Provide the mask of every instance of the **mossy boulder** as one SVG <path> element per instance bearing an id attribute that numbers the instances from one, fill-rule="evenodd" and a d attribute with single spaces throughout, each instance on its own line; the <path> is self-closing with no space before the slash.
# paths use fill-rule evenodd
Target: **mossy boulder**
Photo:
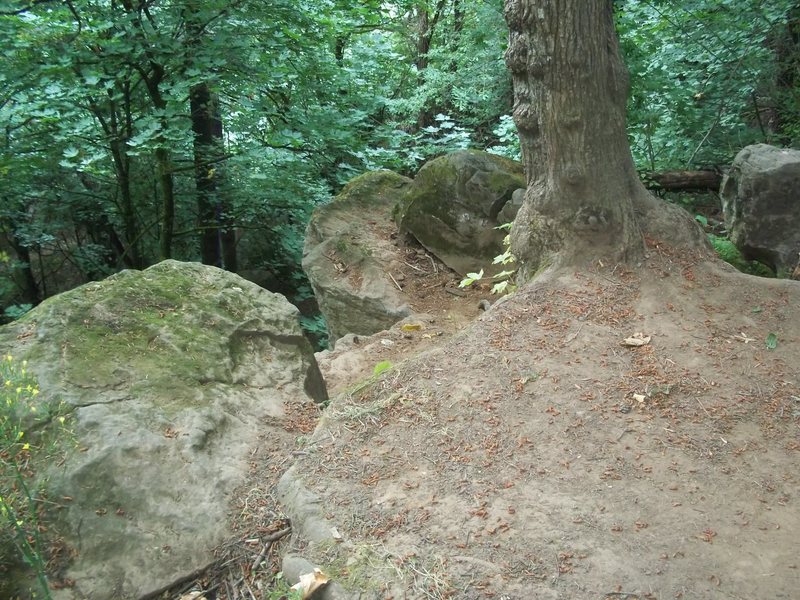
<path id="1" fill-rule="evenodd" d="M 41 403 L 61 402 L 70 414 L 73 440 L 62 446 L 63 460 L 41 469 L 40 478 L 47 497 L 59 507 L 45 517 L 75 555 L 63 575 L 75 581 L 75 587 L 54 592 L 54 598 L 140 598 L 212 561 L 214 547 L 232 534 L 227 517 L 233 492 L 248 475 L 250 452 L 272 427 L 275 432 L 292 404 L 326 400 L 326 391 L 310 346 L 299 327 L 297 310 L 283 298 L 222 270 L 197 264 L 165 261 L 144 271 L 124 271 L 101 282 L 91 283 L 45 301 L 19 321 L 0 328 L 0 351 L 26 361 L 39 380 Z"/>
<path id="2" fill-rule="evenodd" d="M 314 290 L 320 309 L 328 324 L 329 336 L 332 342 L 348 333 L 368 335 L 381 331 L 411 314 L 407 299 L 391 280 L 390 273 L 401 258 L 398 248 L 394 243 L 397 231 L 392 219 L 393 210 L 412 181 L 388 170 L 365 173 L 350 181 L 332 202 L 315 210 L 307 229 L 304 251 L 303 266 Z"/>
<path id="3" fill-rule="evenodd" d="M 491 260 L 503 251 L 502 243 L 505 233 L 494 229 L 497 225 L 510 221 L 514 215 L 503 210 L 510 201 L 514 192 L 527 186 L 521 164 L 493 154 L 472 150 L 456 152 L 430 161 L 422 167 L 405 196 L 398 212 L 398 220 L 401 230 L 409 232 L 426 248 L 448 266 L 461 274 L 483 268 L 488 272 L 492 271 Z"/>

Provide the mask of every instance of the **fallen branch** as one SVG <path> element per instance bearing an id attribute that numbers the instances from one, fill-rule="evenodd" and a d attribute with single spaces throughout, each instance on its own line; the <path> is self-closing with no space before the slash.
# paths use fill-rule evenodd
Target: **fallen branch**
<path id="1" fill-rule="evenodd" d="M 222 562 L 220 559 L 212 561 L 204 566 L 197 569 L 182 577 L 178 578 L 172 582 L 142 596 L 140 596 L 138 600 L 154 600 L 166 592 L 167 592 L 178 586 L 198 579 L 208 571 Z"/>
<path id="2" fill-rule="evenodd" d="M 677 191 L 718 191 L 722 180 L 722 174 L 715 170 L 699 170 L 693 171 L 683 170 L 675 171 L 650 172 L 642 174 L 642 181 L 648 189 L 654 190 Z"/>

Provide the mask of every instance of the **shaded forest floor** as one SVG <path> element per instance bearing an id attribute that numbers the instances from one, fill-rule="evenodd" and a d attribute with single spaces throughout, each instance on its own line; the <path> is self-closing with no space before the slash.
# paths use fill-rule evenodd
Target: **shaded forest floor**
<path id="1" fill-rule="evenodd" d="M 411 358 L 372 378 L 355 369 L 353 381 L 343 383 L 319 422 L 311 409 L 296 422 L 294 452 L 268 443 L 254 457 L 253 483 L 242 497 L 243 528 L 256 532 L 279 531 L 285 524 L 275 504 L 274 482 L 294 461 L 296 478 L 321 502 L 283 508 L 290 514 L 305 514 L 292 522 L 296 535 L 270 554 L 275 569 L 281 552 L 298 552 L 363 598 L 732 598 L 791 598 L 800 585 L 800 472 L 797 467 L 800 448 L 800 282 L 757 279 L 723 265 L 677 254 L 667 246 L 652 245 L 646 261 L 634 270 L 598 264 L 583 272 L 562 272 L 521 290 L 452 335 L 424 337 L 434 325 L 403 332 Z M 316 510 L 336 534 L 331 540 L 308 545 L 303 520 Z M 266 580 L 243 568 L 256 597 Z M 638 333 L 650 341 L 640 346 L 625 345 L 624 340 Z M 265 508 L 257 516 L 252 508 L 259 500 Z"/>

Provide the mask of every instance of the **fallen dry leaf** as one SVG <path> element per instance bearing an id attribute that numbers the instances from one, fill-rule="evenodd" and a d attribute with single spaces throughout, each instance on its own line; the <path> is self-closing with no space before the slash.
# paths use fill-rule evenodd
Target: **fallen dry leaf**
<path id="1" fill-rule="evenodd" d="M 645 345 L 649 343 L 651 339 L 651 336 L 646 336 L 640 332 L 636 332 L 631 336 L 624 339 L 621 343 L 622 345 L 627 346 L 636 347 Z"/>
<path id="2" fill-rule="evenodd" d="M 313 572 L 305 574 L 300 576 L 298 583 L 291 587 L 292 590 L 301 592 L 301 600 L 306 600 L 312 596 L 316 591 L 329 583 L 330 578 L 319 569 L 315 568 Z"/>

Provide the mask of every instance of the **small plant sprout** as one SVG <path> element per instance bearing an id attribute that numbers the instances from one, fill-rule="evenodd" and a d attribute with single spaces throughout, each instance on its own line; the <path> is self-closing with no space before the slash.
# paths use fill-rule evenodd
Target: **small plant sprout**
<path id="1" fill-rule="evenodd" d="M 512 282 L 516 269 L 506 269 L 492 276 L 491 279 L 494 283 L 490 293 L 495 294 L 511 293 L 517 288 Z M 497 264 L 508 265 L 517 261 L 510 248 L 511 243 L 510 234 L 512 223 L 509 222 L 496 227 L 495 229 L 509 231 L 503 241 L 505 251 L 494 258 L 492 264 L 497 265 Z M 459 287 L 463 288 L 481 280 L 484 278 L 484 271 L 482 268 L 479 272 L 467 273 L 466 277 L 459 283 Z"/>

